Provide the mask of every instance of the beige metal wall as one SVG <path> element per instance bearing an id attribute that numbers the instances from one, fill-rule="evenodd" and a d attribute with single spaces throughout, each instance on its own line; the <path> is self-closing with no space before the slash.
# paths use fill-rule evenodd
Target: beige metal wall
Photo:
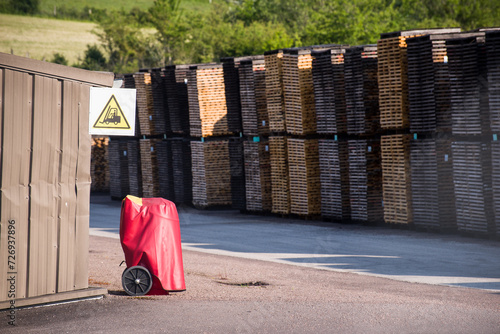
<path id="1" fill-rule="evenodd" d="M 0 136 L 1 140 L 0 163 L 0 302 L 8 300 L 9 287 L 6 277 L 9 272 L 16 272 L 16 299 L 20 299 L 88 288 L 88 236 L 89 220 L 91 139 L 88 128 L 90 86 L 112 86 L 113 74 L 92 72 L 67 67 L 0 53 Z M 10 220 L 15 220 L 15 269 L 9 268 L 8 257 L 8 226 Z"/>

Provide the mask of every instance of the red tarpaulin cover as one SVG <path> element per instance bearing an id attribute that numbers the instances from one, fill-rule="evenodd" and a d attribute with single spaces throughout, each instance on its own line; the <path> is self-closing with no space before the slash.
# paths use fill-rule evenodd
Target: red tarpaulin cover
<path id="1" fill-rule="evenodd" d="M 149 270 L 153 278 L 153 286 L 147 295 L 162 294 L 168 294 L 168 291 L 182 291 L 186 289 L 184 277 L 179 219 L 175 203 L 162 198 L 139 198 L 129 195 L 122 202 L 120 225 L 120 238 L 125 257 L 127 268 L 138 265 L 142 266 Z"/>

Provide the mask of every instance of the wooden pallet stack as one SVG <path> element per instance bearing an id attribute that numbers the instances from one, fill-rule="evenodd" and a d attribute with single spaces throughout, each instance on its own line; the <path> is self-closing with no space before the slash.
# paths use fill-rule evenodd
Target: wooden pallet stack
<path id="1" fill-rule="evenodd" d="M 385 222 L 391 224 L 412 224 L 411 187 L 409 155 L 410 135 L 406 134 L 400 134 L 396 135 L 385 135 L 381 137 L 381 156 L 382 160 L 383 184 L 384 218 Z"/>
<path id="2" fill-rule="evenodd" d="M 286 131 L 285 122 L 285 113 L 283 87 L 283 50 L 275 50 L 264 53 L 265 61 L 265 67 L 266 69 L 265 76 L 267 107 L 269 118 L 269 127 L 271 132 L 278 133 L 283 133 Z"/>
<path id="3" fill-rule="evenodd" d="M 342 221 L 351 220 L 351 210 L 349 196 L 349 175 L 348 146 L 347 141 L 340 141 L 332 139 L 320 139 L 318 144 L 319 164 L 320 189 L 321 211 L 321 215 L 326 218 Z"/>
<path id="4" fill-rule="evenodd" d="M 245 175 L 246 203 L 246 210 L 256 212 L 269 212 L 272 208 L 271 183 L 271 169 L 269 147 L 269 141 L 265 139 L 261 141 L 243 141 L 244 151 L 244 157 L 245 163 L 244 167 Z"/>
<path id="5" fill-rule="evenodd" d="M 241 61 L 238 68 L 239 74 L 239 82 L 241 105 L 241 113 L 243 133 L 246 136 L 258 136 L 258 120 L 256 99 L 256 95 L 254 71 L 253 60 Z"/>
<path id="6" fill-rule="evenodd" d="M 484 234 L 489 233 L 494 233 L 494 212 L 492 200 L 491 148 L 489 144 L 480 142 L 466 141 L 457 141 L 452 143 L 453 165 L 453 170 L 456 202 L 457 226 L 459 231 Z"/>
<path id="7" fill-rule="evenodd" d="M 289 174 L 289 168 L 287 142 L 288 138 L 287 136 L 269 136 L 269 143 L 271 167 L 271 176 L 272 212 L 279 214 L 290 214 L 290 197 Z"/>
<path id="8" fill-rule="evenodd" d="M 165 101 L 165 74 L 161 68 L 155 68 L 151 70 L 151 87 L 153 103 L 153 120 L 154 134 L 161 134 L 170 133 L 171 131 L 170 121 L 168 115 L 168 107 Z"/>
<path id="9" fill-rule="evenodd" d="M 160 197 L 160 188 L 158 162 L 158 145 L 161 140 L 157 139 L 139 139 L 142 177 L 143 197 Z"/>
<path id="10" fill-rule="evenodd" d="M 109 157 L 110 179 L 110 195 L 113 199 L 117 199 L 121 200 L 128 195 L 129 191 L 129 177 L 127 155 L 126 156 L 127 147 L 127 143 L 122 140 L 110 140 L 109 145 Z"/>
<path id="11" fill-rule="evenodd" d="M 195 137 L 221 136 L 233 134 L 228 127 L 227 110 L 224 79 L 222 65 L 200 65 L 190 67 L 190 71 L 188 81 L 188 90 L 190 129 L 190 136 Z"/>
<path id="12" fill-rule="evenodd" d="M 312 62 L 311 49 L 285 49 L 283 56 L 283 65 L 282 69 L 285 115 L 286 130 L 289 134 L 296 135 L 308 135 L 316 133 L 316 116 L 314 96 L 314 89 L 312 77 Z"/>
<path id="13" fill-rule="evenodd" d="M 91 191 L 98 192 L 109 192 L 109 180 L 110 176 L 109 172 L 108 153 L 109 137 L 102 137 L 92 136 L 91 153 L 91 178 L 92 182 L 91 187 Z"/>
<path id="14" fill-rule="evenodd" d="M 148 72 L 138 72 L 133 75 L 135 83 L 136 95 L 136 110 L 139 128 L 139 136 L 151 136 L 157 134 L 154 125 L 156 121 L 154 117 L 154 106 L 152 90 L 151 74 Z"/>
<path id="15" fill-rule="evenodd" d="M 436 158 L 437 162 L 438 184 L 439 221 L 441 231 L 447 231 L 456 230 L 457 226 L 456 215 L 456 205 L 454 185 L 453 174 L 453 158 L 451 146 L 452 140 L 450 137 L 436 138 Z"/>
<path id="16" fill-rule="evenodd" d="M 377 76 L 377 45 L 365 45 L 346 49 L 344 71 L 345 75 L 345 90 L 347 129 L 348 135 L 372 135 L 378 133 L 380 129 L 380 123 L 379 98 Z"/>
<path id="17" fill-rule="evenodd" d="M 321 214 L 321 190 L 320 177 L 319 154 L 319 144 L 317 139 L 288 138 L 287 142 L 289 173 L 290 201 L 290 213 L 302 216 L 312 216 Z"/>
<path id="18" fill-rule="evenodd" d="M 213 141 L 191 141 L 191 148 L 192 156 L 193 204 L 197 207 L 203 208 L 211 206 L 231 205 L 231 177 L 228 140 L 215 140 Z"/>
<path id="19" fill-rule="evenodd" d="M 166 66 L 164 70 L 164 95 L 165 109 L 167 113 L 167 117 L 171 132 L 176 135 L 185 135 L 184 130 L 182 126 L 181 115 L 182 117 L 179 98 L 179 84 L 176 78 L 176 65 L 172 65 L 170 66 Z M 180 85 L 187 86 L 183 81 Z"/>
<path id="20" fill-rule="evenodd" d="M 242 115 L 240 99 L 239 78 L 238 67 L 233 57 L 226 57 L 221 59 L 223 69 L 223 73 L 225 85 L 225 92 L 227 108 L 227 119 L 229 131 L 235 133 L 242 132 Z"/>
<path id="21" fill-rule="evenodd" d="M 359 222 L 382 222 L 384 215 L 382 203 L 383 196 L 382 191 L 382 179 L 380 143 L 380 139 L 374 138 L 372 139 L 360 138 L 348 140 L 349 188 L 349 194 L 351 213 L 351 220 Z"/>
<path id="22" fill-rule="evenodd" d="M 175 203 L 178 203 L 175 193 L 173 159 L 172 148 L 172 144 L 171 139 L 165 140 L 158 140 L 155 145 L 156 155 L 156 160 L 158 171 L 158 178 L 159 196 L 163 198 L 167 199 Z"/>
<path id="23" fill-rule="evenodd" d="M 130 139 L 126 139 L 127 146 L 126 155 L 128 165 L 129 185 L 129 194 L 134 196 L 141 197 L 143 196 L 142 187 L 143 182 L 142 177 L 142 171 L 140 149 L 139 141 L 135 138 Z"/>
<path id="24" fill-rule="evenodd" d="M 229 139 L 229 152 L 230 160 L 231 182 L 231 188 L 232 208 L 242 211 L 246 210 L 246 200 L 245 177 L 244 159 L 243 138 L 239 137 L 234 137 Z"/>
<path id="25" fill-rule="evenodd" d="M 487 76 L 489 91 L 488 91 L 490 119 L 490 126 L 492 133 L 500 134 L 500 31 L 491 31 L 485 33 L 485 40 L 487 56 Z"/>

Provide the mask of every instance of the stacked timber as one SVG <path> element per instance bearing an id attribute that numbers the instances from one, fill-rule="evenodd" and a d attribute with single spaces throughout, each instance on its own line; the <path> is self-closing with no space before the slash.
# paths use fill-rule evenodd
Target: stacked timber
<path id="1" fill-rule="evenodd" d="M 290 195 L 289 172 L 289 167 L 287 143 L 288 139 L 286 136 L 269 136 L 269 143 L 271 167 L 271 183 L 272 205 L 272 212 L 279 214 L 290 214 Z"/>
<path id="2" fill-rule="evenodd" d="M 175 181 L 173 164 L 172 145 L 171 140 L 158 140 L 155 145 L 156 155 L 156 160 L 158 172 L 158 176 L 159 196 L 163 198 L 167 199 L 173 202 L 178 203 L 177 199 L 175 193 L 174 179 Z"/>
<path id="3" fill-rule="evenodd" d="M 284 97 L 286 130 L 289 134 L 296 135 L 307 135 L 316 133 L 316 116 L 314 96 L 314 87 L 312 77 L 312 61 L 311 50 L 305 49 L 286 49 L 283 55 L 283 85 Z"/>
<path id="4" fill-rule="evenodd" d="M 243 129 L 243 134 L 247 136 L 269 135 L 269 123 L 267 111 L 266 91 L 265 80 L 265 64 L 263 59 L 251 59 L 241 61 L 238 68 L 239 72 L 241 107 L 241 113 Z"/>
<path id="5" fill-rule="evenodd" d="M 348 156 L 349 184 L 349 195 L 351 211 L 351 218 L 353 221 L 366 222 L 379 222 L 383 221 L 382 191 L 382 175 L 380 155 L 380 139 L 353 139 L 348 141 L 349 157 Z"/>
<path id="6" fill-rule="evenodd" d="M 138 72 L 133 75 L 136 89 L 136 107 L 139 129 L 139 136 L 149 136 L 157 134 L 155 130 L 155 125 L 156 120 L 154 117 L 154 109 L 152 89 L 151 74 L 147 72 Z"/>
<path id="7" fill-rule="evenodd" d="M 113 199 L 117 199 L 121 200 L 129 194 L 129 179 L 127 155 L 127 142 L 119 140 L 110 140 L 109 145 L 109 157 L 110 179 L 110 194 Z"/>
<path id="8" fill-rule="evenodd" d="M 500 143 L 497 139 L 491 142 L 491 148 L 492 180 L 492 188 L 493 204 L 494 220 L 492 229 L 495 229 L 497 235 L 500 235 Z"/>
<path id="9" fill-rule="evenodd" d="M 168 116 L 168 107 L 165 101 L 165 85 L 164 81 L 165 75 L 161 68 L 155 68 L 151 70 L 151 87 L 153 102 L 153 120 L 154 134 L 163 134 L 171 132 L 170 122 Z"/>
<path id="10" fill-rule="evenodd" d="M 265 141 L 245 141 L 243 144 L 244 148 L 245 170 L 246 207 L 246 210 L 257 212 L 271 211 L 272 206 L 271 185 L 271 171 L 269 147 L 269 143 L 266 139 Z"/>
<path id="11" fill-rule="evenodd" d="M 227 111 L 223 70 L 222 65 L 202 65 L 190 67 L 188 82 L 188 86 L 190 130 L 190 135 L 194 137 L 223 136 L 232 134 L 228 126 Z"/>
<path id="12" fill-rule="evenodd" d="M 185 135 L 189 134 L 189 111 L 187 87 L 189 65 L 171 65 L 165 67 L 164 71 L 165 93 L 165 97 L 166 111 L 169 113 L 167 118 L 171 132 L 175 135 Z"/>
<path id="13" fill-rule="evenodd" d="M 350 212 L 349 187 L 348 147 L 347 141 L 340 141 L 332 139 L 319 139 L 319 158 L 321 207 L 321 213 L 323 217 L 339 220 L 350 220 L 351 216 Z"/>
<path id="14" fill-rule="evenodd" d="M 239 81 L 239 77 L 237 65 L 235 63 L 235 59 L 231 57 L 227 57 L 225 58 L 221 58 L 225 87 L 225 92 L 227 108 L 227 119 L 229 131 L 235 133 L 242 132 L 242 119 L 240 103 Z"/>
<path id="15" fill-rule="evenodd" d="M 158 147 L 161 140 L 157 139 L 139 139 L 140 149 L 140 155 L 142 176 L 142 180 L 143 196 L 147 198 L 148 197 L 160 197 L 160 188 L 158 164 Z"/>
<path id="16" fill-rule="evenodd" d="M 109 187 L 110 175 L 108 159 L 108 153 L 109 137 L 98 137 L 92 136 L 91 157 L 91 181 L 92 179 L 91 191 L 100 192 L 109 192 Z"/>
<path id="17" fill-rule="evenodd" d="M 384 219 L 386 223 L 393 224 L 412 224 L 411 189 L 410 167 L 409 154 L 410 136 L 405 134 L 398 135 L 385 135 L 381 137 L 381 150 L 383 182 Z"/>
<path id="18" fill-rule="evenodd" d="M 265 61 L 265 66 L 266 70 L 265 75 L 266 95 L 267 107 L 269 118 L 269 127 L 271 132 L 282 133 L 286 131 L 285 122 L 285 113 L 283 89 L 283 50 L 275 50 L 264 53 Z"/>
<path id="19" fill-rule="evenodd" d="M 319 154 L 318 139 L 310 139 L 288 138 L 287 142 L 289 170 L 290 198 L 290 213 L 302 216 L 312 216 L 321 214 L 321 192 L 320 177 Z"/>
<path id="20" fill-rule="evenodd" d="M 345 62 L 344 66 L 345 82 L 346 115 L 347 119 L 347 133 L 350 135 L 372 135 L 378 133 L 380 128 L 379 94 L 378 90 L 377 73 L 377 45 L 367 45 L 348 48 L 344 56 Z"/>
<path id="21" fill-rule="evenodd" d="M 193 141 L 191 142 L 193 194 L 193 204 L 197 207 L 203 208 L 208 206 L 231 205 L 231 177 L 228 140 L 218 140 L 216 141 Z"/>
<path id="22" fill-rule="evenodd" d="M 453 167 L 453 173 L 456 202 L 457 226 L 459 231 L 484 234 L 489 233 L 494 233 L 494 222 L 492 196 L 491 149 L 489 144 L 478 141 L 456 141 L 452 143 Z"/>
<path id="23" fill-rule="evenodd" d="M 489 91 L 488 91 L 490 118 L 490 127 L 492 132 L 496 134 L 500 134 L 500 31 L 492 31 L 487 33 L 486 31 L 485 40 L 487 55 L 487 75 Z"/>
<path id="24" fill-rule="evenodd" d="M 229 143 L 230 169 L 231 175 L 231 188 L 232 208 L 239 210 L 246 210 L 246 198 L 245 179 L 244 156 L 243 139 L 240 137 L 233 137 L 229 139 Z"/>
<path id="25" fill-rule="evenodd" d="M 438 178 L 438 192 L 439 214 L 440 229 L 443 231 L 450 230 L 456 230 L 457 226 L 456 215 L 456 205 L 454 184 L 453 175 L 453 158 L 451 146 L 452 142 L 451 138 L 445 138 L 436 138 L 436 154 Z"/>
<path id="26" fill-rule="evenodd" d="M 129 186 L 129 194 L 134 196 L 141 197 L 143 196 L 142 187 L 142 173 L 141 158 L 139 141 L 134 138 L 127 140 L 127 148 L 126 155 L 128 164 Z"/>
<path id="27" fill-rule="evenodd" d="M 480 36 L 447 40 L 446 43 L 449 65 L 451 95 L 452 133 L 455 135 L 481 135 L 487 133 L 489 129 L 489 109 L 487 103 L 487 83 L 484 79 L 486 76 L 484 37 Z"/>

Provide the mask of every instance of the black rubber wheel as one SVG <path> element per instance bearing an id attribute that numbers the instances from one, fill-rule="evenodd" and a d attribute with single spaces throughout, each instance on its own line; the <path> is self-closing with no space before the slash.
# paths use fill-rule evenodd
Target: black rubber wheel
<path id="1" fill-rule="evenodd" d="M 150 290 L 153 284 L 152 276 L 149 271 L 145 268 L 141 266 L 135 266 L 125 269 L 122 275 L 122 285 L 127 294 L 134 296 L 141 296 L 147 294 Z"/>

